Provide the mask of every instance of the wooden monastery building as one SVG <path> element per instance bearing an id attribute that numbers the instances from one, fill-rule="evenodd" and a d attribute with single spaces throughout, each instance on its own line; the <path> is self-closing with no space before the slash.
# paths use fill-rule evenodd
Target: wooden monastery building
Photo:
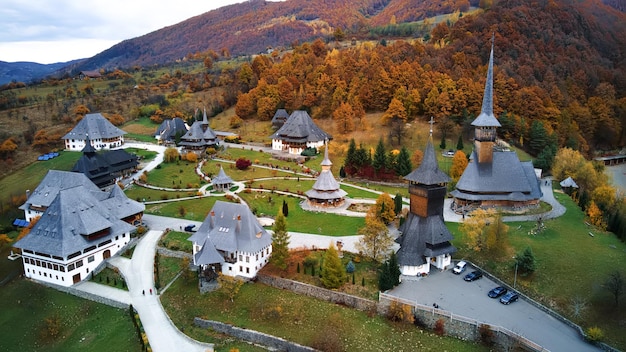
<path id="1" fill-rule="evenodd" d="M 200 121 L 195 121 L 186 133 L 181 137 L 179 145 L 182 147 L 183 152 L 192 152 L 201 155 L 205 152 L 207 148 L 212 147 L 217 148 L 219 145 L 219 141 L 215 132 L 210 128 L 205 108 L 203 115 L 203 119 Z"/>
<path id="2" fill-rule="evenodd" d="M 307 148 L 321 148 L 326 140 L 330 140 L 333 138 L 317 126 L 307 112 L 302 110 L 295 110 L 279 129 L 269 137 L 272 139 L 272 150 L 284 151 L 290 154 L 299 155 Z"/>
<path id="3" fill-rule="evenodd" d="M 34 211 L 41 216 L 27 235 L 13 246 L 21 249 L 25 276 L 32 279 L 64 286 L 70 286 L 83 280 L 106 259 L 116 254 L 130 241 L 130 235 L 135 229 L 135 225 L 140 223 L 145 206 L 127 197 L 116 184 L 109 192 L 102 191 L 83 174 L 51 170 L 22 207 L 27 218 L 32 218 Z"/>
<path id="4" fill-rule="evenodd" d="M 501 125 L 494 115 L 493 110 L 493 43 L 492 45 L 482 106 L 480 115 L 472 123 L 475 129 L 474 149 L 470 157 L 470 161 L 451 194 L 454 198 L 453 209 L 458 212 L 466 212 L 478 207 L 487 207 L 510 208 L 514 209 L 538 206 L 542 195 L 538 177 L 531 162 L 521 162 L 516 153 L 511 151 L 507 148 L 499 145 L 496 131 Z"/>
<path id="5" fill-rule="evenodd" d="M 101 113 L 93 113 L 91 114 L 86 114 L 76 125 L 71 131 L 62 137 L 65 143 L 65 149 L 69 151 L 81 151 L 87 143 L 88 137 L 92 146 L 97 150 L 106 149 L 110 149 L 122 146 L 124 143 L 124 135 L 127 133 L 110 123 Z"/>
<path id="6" fill-rule="evenodd" d="M 82 150 L 83 154 L 70 171 L 83 173 L 98 187 L 103 190 L 113 185 L 117 182 L 130 175 L 136 170 L 139 163 L 137 156 L 122 149 L 111 150 L 98 153 L 88 139 L 86 145 Z"/>
<path id="7" fill-rule="evenodd" d="M 169 118 L 164 120 L 159 126 L 156 131 L 155 136 L 156 139 L 159 144 L 175 144 L 177 139 L 186 134 L 188 130 L 186 125 L 184 121 L 180 118 L 176 117 L 177 118 Z"/>
<path id="8" fill-rule="evenodd" d="M 421 165 L 404 178 L 409 182 L 410 204 L 410 210 L 406 220 L 399 229 L 401 234 L 395 241 L 400 244 L 397 256 L 401 274 L 407 276 L 421 276 L 429 273 L 432 266 L 442 270 L 451 264 L 451 254 L 457 251 L 451 243 L 453 237 L 445 225 L 443 215 L 443 208 L 447 190 L 447 184 L 450 180 L 449 176 L 439 169 L 432 142 L 432 130 Z"/>
<path id="9" fill-rule="evenodd" d="M 221 272 L 225 275 L 243 277 L 249 279 L 254 278 L 259 270 L 268 263 L 272 250 L 272 237 L 259 223 L 246 204 L 217 201 L 195 234 L 187 239 L 193 243 L 193 264 L 201 268 L 201 277 L 210 278 Z"/>

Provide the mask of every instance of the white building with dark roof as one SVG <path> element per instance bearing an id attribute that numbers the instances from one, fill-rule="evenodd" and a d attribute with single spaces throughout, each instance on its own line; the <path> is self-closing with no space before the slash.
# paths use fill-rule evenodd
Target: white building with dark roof
<path id="1" fill-rule="evenodd" d="M 239 276 L 250 279 L 255 277 L 258 271 L 268 263 L 272 250 L 272 236 L 259 223 L 246 204 L 217 201 L 204 221 L 193 235 L 187 239 L 193 243 L 193 263 L 201 268 L 202 273 L 208 276 L 213 273 L 220 273 L 234 277 Z"/>
<path id="2" fill-rule="evenodd" d="M 219 141 L 215 132 L 210 128 L 206 112 L 206 110 L 204 110 L 202 121 L 195 121 L 186 133 L 181 137 L 179 145 L 186 152 L 193 152 L 199 154 L 204 153 L 208 147 L 213 147 L 217 148 L 219 145 Z"/>
<path id="3" fill-rule="evenodd" d="M 492 43 L 487 76 L 481 111 L 480 115 L 471 123 L 475 128 L 474 149 L 470 157 L 470 161 L 451 194 L 454 198 L 453 209 L 458 212 L 466 212 L 478 207 L 520 208 L 538 206 L 542 195 L 538 177 L 531 162 L 521 162 L 516 153 L 506 148 L 500 147 L 497 142 L 497 127 L 501 126 L 493 112 L 493 43 Z"/>
<path id="4" fill-rule="evenodd" d="M 324 153 L 324 158 L 321 163 L 322 169 L 321 173 L 317 177 L 316 181 L 311 190 L 306 191 L 305 194 L 310 205 L 314 206 L 335 207 L 339 206 L 343 204 L 347 193 L 341 189 L 339 184 L 334 177 L 331 170 L 332 163 L 328 156 L 328 145 L 327 143 Z"/>
<path id="5" fill-rule="evenodd" d="M 71 151 L 81 151 L 86 145 L 88 138 L 93 147 L 97 150 L 106 149 L 110 149 L 122 146 L 124 143 L 124 135 L 127 133 L 110 123 L 101 113 L 92 113 L 84 116 L 71 131 L 62 137 L 65 143 L 65 149 Z"/>
<path id="6" fill-rule="evenodd" d="M 213 186 L 214 190 L 216 190 L 222 192 L 228 191 L 232 186 L 234 182 L 231 177 L 228 176 L 225 172 L 222 166 L 220 166 L 220 169 L 217 175 L 211 179 L 211 183 Z"/>
<path id="7" fill-rule="evenodd" d="M 27 235 L 13 246 L 21 249 L 25 276 L 32 279 L 66 286 L 70 286 L 83 280 L 105 260 L 120 251 L 130 240 L 130 235 L 135 229 L 133 223 L 140 222 L 145 208 L 142 204 L 127 198 L 117 185 L 109 192 L 99 191 L 83 174 L 68 172 L 54 176 L 66 176 L 77 181 L 73 187 L 68 182 L 54 191 L 41 194 L 46 200 L 51 199 L 40 218 Z M 52 187 L 44 187 L 49 191 L 53 191 Z M 82 182 L 75 177 L 82 176 Z"/>
<path id="8" fill-rule="evenodd" d="M 307 112 L 302 110 L 295 110 L 289 117 L 282 126 L 275 133 L 270 136 L 272 140 L 272 150 L 285 151 L 291 154 L 299 155 L 307 148 L 321 148 L 326 140 L 330 140 L 333 138 L 317 126 Z"/>
<path id="9" fill-rule="evenodd" d="M 442 270 L 451 264 L 451 254 L 457 251 L 451 243 L 453 237 L 444 222 L 443 209 L 447 188 L 447 184 L 450 180 L 449 176 L 439 169 L 432 142 L 432 131 L 420 166 L 404 178 L 409 182 L 410 210 L 406 220 L 399 229 L 401 234 L 395 241 L 401 245 L 397 253 L 397 258 L 401 274 L 407 276 L 417 276 L 429 273 L 432 265 Z"/>

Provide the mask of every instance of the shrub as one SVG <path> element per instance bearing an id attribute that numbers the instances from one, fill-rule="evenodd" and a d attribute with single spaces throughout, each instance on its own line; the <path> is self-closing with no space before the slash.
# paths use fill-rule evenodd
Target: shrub
<path id="1" fill-rule="evenodd" d="M 318 265 L 319 261 L 318 257 L 311 253 L 304 259 L 304 266 L 307 267 L 314 267 Z"/>
<path id="2" fill-rule="evenodd" d="M 412 311 L 412 307 L 409 305 L 393 301 L 391 304 L 387 313 L 387 318 L 392 321 L 399 322 L 414 323 L 414 316 Z"/>
<path id="3" fill-rule="evenodd" d="M 317 155 L 317 149 L 315 148 L 308 147 L 300 154 L 303 156 L 313 156 Z"/>
<path id="4" fill-rule="evenodd" d="M 586 334 L 586 338 L 590 341 L 594 342 L 602 340 L 604 336 L 603 337 L 603 332 L 600 328 L 596 327 L 591 327 L 587 329 Z"/>
<path id="5" fill-rule="evenodd" d="M 247 159 L 243 158 L 240 158 L 236 160 L 235 166 L 240 170 L 246 170 L 251 165 L 251 161 Z"/>
<path id="6" fill-rule="evenodd" d="M 349 273 L 354 273 L 355 269 L 355 266 L 351 259 L 346 266 L 346 272 Z"/>
<path id="7" fill-rule="evenodd" d="M 486 346 L 492 346 L 494 343 L 494 333 L 490 325 L 486 324 L 481 324 L 479 327 L 480 342 Z"/>
<path id="8" fill-rule="evenodd" d="M 443 336 L 445 333 L 445 322 L 443 318 L 439 318 L 436 322 L 435 324 L 434 331 L 438 336 Z"/>

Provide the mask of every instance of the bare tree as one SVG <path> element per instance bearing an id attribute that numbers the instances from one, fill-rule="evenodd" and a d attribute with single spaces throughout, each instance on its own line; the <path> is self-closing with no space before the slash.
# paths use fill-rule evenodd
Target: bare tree
<path id="1" fill-rule="evenodd" d="M 614 297 L 615 301 L 615 306 L 619 306 L 619 298 L 624 292 L 624 279 L 619 271 L 616 270 L 610 274 L 608 278 L 602 286 L 609 291 Z"/>
<path id="2" fill-rule="evenodd" d="M 571 305 L 572 315 L 576 318 L 580 318 L 584 315 L 587 308 L 588 303 L 587 299 L 579 295 L 578 295 L 571 299 Z"/>

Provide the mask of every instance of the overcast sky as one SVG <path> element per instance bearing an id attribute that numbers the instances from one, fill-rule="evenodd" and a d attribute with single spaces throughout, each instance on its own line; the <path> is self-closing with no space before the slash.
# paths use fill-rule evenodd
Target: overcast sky
<path id="1" fill-rule="evenodd" d="M 220 7 L 245 1 L 246 0 L 1 0 L 0 5 L 0 60 L 9 62 L 28 61 L 48 64 L 90 57 L 126 39 L 137 37 Z"/>

